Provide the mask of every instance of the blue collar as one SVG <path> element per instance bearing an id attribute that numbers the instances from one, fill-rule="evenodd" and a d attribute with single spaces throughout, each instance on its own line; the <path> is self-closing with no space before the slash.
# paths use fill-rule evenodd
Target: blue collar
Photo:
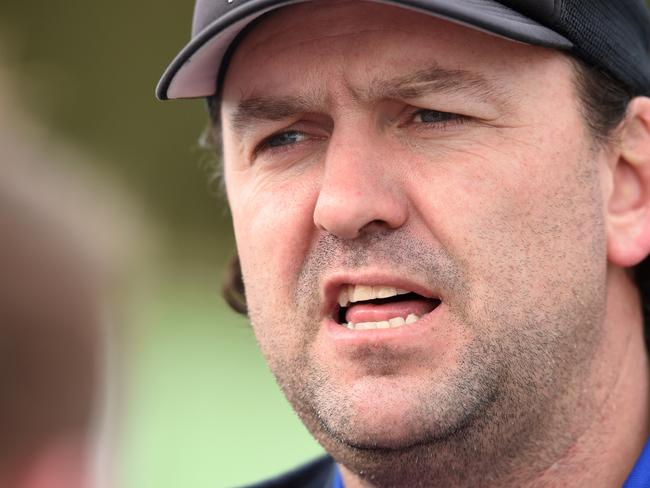
<path id="1" fill-rule="evenodd" d="M 640 456 L 624 484 L 622 488 L 646 488 L 650 487 L 650 439 L 646 444 Z M 335 473 L 332 488 L 344 488 L 344 486 L 339 467 L 335 463 Z"/>
<path id="2" fill-rule="evenodd" d="M 335 468 L 334 479 L 332 484 L 332 488 L 345 488 L 343 482 L 338 464 L 335 463 Z"/>
<path id="3" fill-rule="evenodd" d="M 632 470 L 622 488 L 645 488 L 650 487 L 650 441 L 648 441 L 645 446 L 641 454 Z"/>

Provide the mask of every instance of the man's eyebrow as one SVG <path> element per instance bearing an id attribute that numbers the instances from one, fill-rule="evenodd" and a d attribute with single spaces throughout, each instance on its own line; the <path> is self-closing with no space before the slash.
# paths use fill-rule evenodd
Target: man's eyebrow
<path id="1" fill-rule="evenodd" d="M 505 104 L 505 92 L 481 74 L 465 70 L 447 69 L 435 66 L 423 70 L 389 79 L 378 79 L 373 81 L 368 88 L 350 88 L 359 103 L 371 103 L 375 100 L 382 99 L 415 99 L 431 93 L 454 94 L 461 94 L 481 99 L 495 100 Z"/>
<path id="2" fill-rule="evenodd" d="M 258 96 L 242 100 L 235 109 L 231 117 L 231 122 L 234 130 L 239 133 L 243 132 L 250 126 L 252 122 L 260 120 L 273 121 L 283 120 L 291 117 L 297 114 L 303 113 L 314 109 L 314 101 L 307 97 L 294 96 L 276 97 L 270 97 Z"/>

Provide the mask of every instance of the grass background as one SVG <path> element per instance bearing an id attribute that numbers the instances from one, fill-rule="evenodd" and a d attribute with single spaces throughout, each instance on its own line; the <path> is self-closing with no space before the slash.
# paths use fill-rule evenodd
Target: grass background
<path id="1" fill-rule="evenodd" d="M 195 284 L 165 289 L 158 296 L 166 305 L 154 305 L 144 312 L 141 323 L 155 324 L 155 332 L 147 331 L 139 338 L 134 357 L 128 424 L 124 441 L 122 486 L 134 488 L 198 487 L 236 486 L 287 469 L 299 461 L 315 456 L 321 451 L 288 407 L 260 355 L 247 322 L 231 313 L 213 294 L 205 292 L 212 287 Z"/>

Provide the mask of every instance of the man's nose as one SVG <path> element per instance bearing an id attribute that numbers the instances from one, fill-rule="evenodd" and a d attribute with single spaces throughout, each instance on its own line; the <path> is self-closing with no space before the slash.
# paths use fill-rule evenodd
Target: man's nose
<path id="1" fill-rule="evenodd" d="M 364 232 L 372 223 L 388 229 L 396 229 L 404 225 L 408 217 L 408 202 L 403 190 L 403 183 L 400 169 L 389 153 L 379 147 L 368 142 L 332 141 L 327 152 L 324 168 L 324 172 L 314 212 L 314 222 L 317 227 L 324 231 L 343 239 L 354 239 Z"/>

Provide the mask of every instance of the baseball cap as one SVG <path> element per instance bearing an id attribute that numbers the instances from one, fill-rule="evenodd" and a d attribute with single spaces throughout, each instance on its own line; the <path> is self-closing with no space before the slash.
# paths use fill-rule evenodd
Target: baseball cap
<path id="1" fill-rule="evenodd" d="M 644 0 L 405 0 L 369 0 L 395 5 L 425 13 L 515 41 L 564 50 L 618 79 L 635 95 L 650 94 L 650 19 Z M 196 0 L 191 40 L 179 53 L 164 73 L 156 89 L 158 99 L 196 98 L 212 96 L 218 92 L 218 83 L 224 60 L 244 29 L 261 16 L 281 7 L 311 0 Z"/>

